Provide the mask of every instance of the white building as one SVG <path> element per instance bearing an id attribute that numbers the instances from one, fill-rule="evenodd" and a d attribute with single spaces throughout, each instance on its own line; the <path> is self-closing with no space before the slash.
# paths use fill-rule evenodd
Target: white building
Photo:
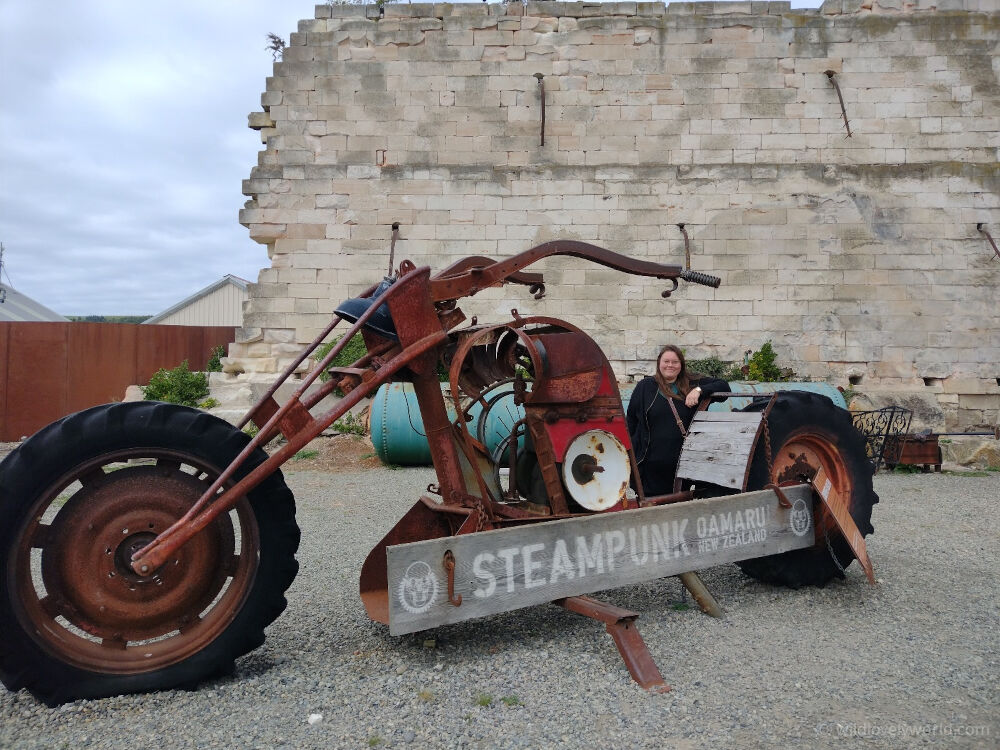
<path id="1" fill-rule="evenodd" d="M 144 324 L 207 326 L 243 326 L 243 303 L 248 299 L 248 281 L 232 275 L 228 275 L 145 321 Z"/>

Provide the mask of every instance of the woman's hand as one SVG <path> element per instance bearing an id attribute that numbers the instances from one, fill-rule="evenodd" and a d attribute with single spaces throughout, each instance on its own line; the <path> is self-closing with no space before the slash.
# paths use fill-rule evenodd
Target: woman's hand
<path id="1" fill-rule="evenodd" d="M 689 407 L 696 407 L 700 400 L 702 391 L 701 386 L 696 386 L 686 395 L 685 404 Z"/>

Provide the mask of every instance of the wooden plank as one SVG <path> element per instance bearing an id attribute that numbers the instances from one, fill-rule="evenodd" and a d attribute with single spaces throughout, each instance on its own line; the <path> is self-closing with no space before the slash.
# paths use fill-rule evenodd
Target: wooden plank
<path id="1" fill-rule="evenodd" d="M 815 542 L 812 526 L 812 490 L 807 484 L 784 489 L 794 508 L 782 509 L 774 493 L 768 490 L 643 509 L 597 514 L 583 518 L 538 523 L 512 528 L 387 547 L 390 633 L 398 635 L 538 604 L 742 560 L 810 546 Z M 443 565 L 444 555 L 449 549 L 455 557 L 454 593 L 462 598 L 460 607 L 449 604 L 447 576 Z"/>
<path id="2" fill-rule="evenodd" d="M 701 421 L 690 424 L 689 432 L 706 433 L 716 433 L 755 434 L 758 428 L 759 423 L 747 422 L 718 422 Z"/>
<path id="3" fill-rule="evenodd" d="M 738 455 L 733 454 L 724 446 L 707 450 L 691 450 L 685 444 L 680 461 L 685 463 L 689 462 L 699 464 L 704 463 L 714 465 L 723 465 L 736 466 L 745 469 L 747 462 L 745 453 Z"/>
<path id="4" fill-rule="evenodd" d="M 702 481 L 733 489 L 742 489 L 745 472 L 745 465 L 726 464 L 702 462 L 688 460 L 683 463 L 679 463 L 676 476 L 684 480 Z"/>
<path id="5" fill-rule="evenodd" d="M 759 423 L 761 418 L 761 412 L 728 412 L 720 411 L 716 412 L 706 411 L 696 413 L 693 423 L 700 422 L 734 422 Z"/>
<path id="6" fill-rule="evenodd" d="M 868 555 L 864 538 L 850 514 L 849 503 L 849 498 L 835 489 L 826 473 L 821 466 L 811 483 L 827 507 L 866 574 L 869 581 L 872 585 L 877 585 L 872 564 Z"/>
<path id="7" fill-rule="evenodd" d="M 739 454 L 745 465 L 745 459 L 749 454 L 756 438 L 755 434 L 696 433 L 695 433 L 690 433 L 684 441 L 683 448 L 684 452 L 692 451 L 714 453 L 723 452 L 731 454 Z M 737 457 L 733 455 L 733 461 L 729 462 L 736 462 Z"/>

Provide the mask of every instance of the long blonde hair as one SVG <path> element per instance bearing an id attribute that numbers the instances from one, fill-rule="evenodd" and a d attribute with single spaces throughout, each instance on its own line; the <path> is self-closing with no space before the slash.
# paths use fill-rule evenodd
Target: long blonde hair
<path id="1" fill-rule="evenodd" d="M 663 347 L 656 358 L 654 377 L 662 393 L 666 396 L 675 398 L 684 399 L 691 389 L 690 380 L 683 351 L 675 345 L 670 344 Z M 665 379 L 660 370 L 660 362 L 663 355 L 668 352 L 672 352 L 678 357 L 681 367 L 674 384 L 678 388 L 679 395 L 673 393 L 669 383 Z"/>

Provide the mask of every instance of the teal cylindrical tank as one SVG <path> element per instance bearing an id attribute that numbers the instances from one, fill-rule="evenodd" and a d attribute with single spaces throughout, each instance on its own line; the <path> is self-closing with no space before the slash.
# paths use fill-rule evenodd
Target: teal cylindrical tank
<path id="1" fill-rule="evenodd" d="M 378 456 L 384 463 L 400 465 L 430 465 L 432 460 L 417 399 L 411 383 L 391 383 L 380 386 L 373 399 L 370 412 L 370 426 L 372 442 Z M 501 441 L 509 435 L 516 421 L 524 417 L 524 406 L 514 406 L 513 385 L 504 385 L 486 395 L 491 405 L 484 430 L 485 445 L 492 455 Z M 473 437 L 478 437 L 478 423 L 483 406 L 475 403 L 469 410 L 472 419 L 466 426 Z M 454 420 L 456 416 L 453 400 L 445 393 L 445 403 L 449 418 Z M 523 450 L 525 437 L 518 439 L 518 449 Z M 507 460 L 506 450 L 500 460 Z"/>
<path id="2" fill-rule="evenodd" d="M 834 386 L 825 382 L 749 382 L 735 381 L 730 383 L 730 391 L 737 393 L 760 394 L 769 394 L 779 391 L 805 391 L 828 397 L 838 407 L 846 409 L 846 403 L 842 393 Z M 732 398 L 719 402 L 714 402 L 708 409 L 715 411 L 734 411 L 743 408 L 751 403 L 752 399 L 748 398 Z"/>
<path id="3" fill-rule="evenodd" d="M 797 381 L 764 383 L 758 382 L 730 381 L 730 391 L 736 393 L 759 394 L 769 394 L 778 391 L 786 391 L 791 390 L 811 392 L 828 397 L 837 406 L 846 409 L 846 403 L 842 394 L 835 386 L 824 382 L 811 382 Z M 751 404 L 751 398 L 734 398 L 713 401 L 709 407 L 709 411 L 734 411 Z M 635 384 L 631 384 L 621 387 L 623 405 L 626 410 Z"/>
<path id="4" fill-rule="evenodd" d="M 498 446 L 511 432 L 516 422 L 523 418 L 525 414 L 523 405 L 515 405 L 514 401 L 513 382 L 495 387 L 485 397 L 489 409 L 483 431 L 483 441 L 490 455 L 494 454 Z M 484 408 L 482 404 L 477 402 L 469 410 L 472 421 L 468 423 L 469 433 L 478 439 L 480 415 Z M 524 449 L 525 438 L 523 434 L 518 438 L 518 452 Z M 499 460 L 508 462 L 508 454 L 505 450 Z"/>
<path id="5" fill-rule="evenodd" d="M 430 465 L 432 460 L 416 395 L 411 383 L 389 383 L 381 386 L 376 392 L 371 404 L 370 423 L 372 442 L 378 456 L 384 463 L 400 465 Z M 454 409 L 449 398 L 445 401 L 450 419 L 454 419 Z"/>
<path id="6" fill-rule="evenodd" d="M 377 454 L 384 463 L 402 465 L 430 465 L 432 461 L 416 396 L 410 383 L 391 383 L 380 387 L 372 400 L 370 425 L 372 441 Z M 487 396 L 492 401 L 495 396 L 497 401 L 491 406 L 484 429 L 485 445 L 492 455 L 502 439 L 509 435 L 515 421 L 524 417 L 524 406 L 514 406 L 513 386 L 502 386 Z M 796 382 L 762 383 L 732 381 L 729 386 L 734 393 L 765 394 L 787 390 L 806 391 L 829 397 L 838 407 L 847 408 L 843 396 L 835 386 L 821 382 Z M 714 411 L 731 411 L 747 405 L 752 401 L 749 396 L 713 402 L 708 409 Z M 476 403 L 470 410 L 472 421 L 468 423 L 468 429 L 474 437 L 478 435 L 478 422 L 482 406 Z M 635 384 L 621 386 L 623 409 L 626 410 Z M 450 420 L 456 418 L 452 400 L 446 396 L 445 402 Z M 524 436 L 518 440 L 519 452 L 524 446 Z M 506 454 L 500 459 L 506 461 Z"/>

